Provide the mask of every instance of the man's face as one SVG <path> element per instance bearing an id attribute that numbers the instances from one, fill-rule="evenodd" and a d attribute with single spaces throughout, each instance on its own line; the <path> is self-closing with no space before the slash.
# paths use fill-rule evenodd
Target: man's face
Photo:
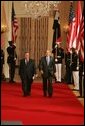
<path id="1" fill-rule="evenodd" d="M 29 52 L 25 53 L 25 59 L 29 60 L 29 53 L 27 53 Z"/>
<path id="2" fill-rule="evenodd" d="M 50 56 L 51 54 L 49 50 L 46 51 L 46 56 Z"/>

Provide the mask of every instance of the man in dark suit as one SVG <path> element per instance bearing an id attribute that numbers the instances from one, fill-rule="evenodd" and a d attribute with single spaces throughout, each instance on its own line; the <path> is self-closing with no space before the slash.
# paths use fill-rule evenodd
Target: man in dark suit
<path id="1" fill-rule="evenodd" d="M 36 70 L 35 63 L 33 59 L 30 59 L 29 54 L 29 52 L 25 52 L 25 58 L 21 59 L 19 69 L 19 73 L 22 83 L 22 89 L 24 96 L 28 96 L 31 95 L 31 86 L 34 78 L 36 74 Z"/>
<path id="2" fill-rule="evenodd" d="M 42 57 L 39 64 L 39 69 L 41 72 L 43 80 L 43 90 L 44 96 L 47 96 L 47 94 L 50 98 L 52 96 L 53 92 L 52 81 L 53 75 L 55 72 L 56 71 L 55 66 L 54 60 L 52 56 L 51 55 L 50 51 L 48 50 L 47 49 L 46 56 Z"/>
<path id="3" fill-rule="evenodd" d="M 9 40 L 9 46 L 7 47 L 7 51 L 8 55 L 7 62 L 9 66 L 9 72 L 10 82 L 14 83 L 14 77 L 15 73 L 16 61 L 17 57 L 16 50 L 15 52 L 16 47 L 11 40 L 10 42 Z"/>

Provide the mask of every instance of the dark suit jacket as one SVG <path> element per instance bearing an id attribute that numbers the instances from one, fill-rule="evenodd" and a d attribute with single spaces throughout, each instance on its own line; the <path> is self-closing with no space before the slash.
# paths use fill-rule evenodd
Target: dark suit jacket
<path id="1" fill-rule="evenodd" d="M 42 70 L 43 71 L 43 75 L 41 76 L 46 77 L 53 76 L 53 73 L 56 72 L 55 63 L 53 57 L 50 57 L 50 60 L 49 65 L 47 65 L 46 56 L 44 57 L 42 57 L 39 64 L 39 70 Z"/>
<path id="2" fill-rule="evenodd" d="M 31 78 L 35 75 L 33 74 L 36 74 L 36 69 L 34 60 L 30 59 L 29 60 L 28 64 L 25 63 L 25 59 L 22 59 L 20 62 L 19 70 L 19 74 L 22 80 L 26 78 L 27 76 L 29 79 L 33 79 Z"/>

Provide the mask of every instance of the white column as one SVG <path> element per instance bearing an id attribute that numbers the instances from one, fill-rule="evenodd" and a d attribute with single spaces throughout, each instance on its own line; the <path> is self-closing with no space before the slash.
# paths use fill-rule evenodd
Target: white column
<path id="1" fill-rule="evenodd" d="M 7 55 L 8 40 L 9 42 L 11 39 L 11 9 L 12 11 L 11 6 L 12 2 L 10 1 L 5 1 L 4 3 L 6 15 L 7 23 L 8 27 L 8 31 L 6 32 L 4 36 L 5 37 L 4 40 L 5 38 L 4 49 L 5 57 L 4 70 L 3 69 L 5 77 L 5 78 L 9 78 L 9 68 L 7 62 L 8 53 Z"/>

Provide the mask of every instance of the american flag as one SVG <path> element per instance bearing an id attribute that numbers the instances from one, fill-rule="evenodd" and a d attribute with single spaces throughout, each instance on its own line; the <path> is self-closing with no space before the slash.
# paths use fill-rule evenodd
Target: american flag
<path id="1" fill-rule="evenodd" d="M 80 58 L 81 60 L 84 61 L 84 14 L 82 14 L 82 9 L 81 9 L 81 1 L 79 1 L 77 3 L 76 19 L 75 20 L 74 40 L 73 40 L 73 47 L 76 48 L 76 49 L 79 52 L 80 51 Z M 85 11 L 83 10 L 83 11 Z M 84 12 L 83 13 L 84 13 Z"/>
<path id="2" fill-rule="evenodd" d="M 57 8 L 54 20 L 53 27 L 54 30 L 53 39 L 52 47 L 54 50 L 56 43 L 61 43 L 61 32 L 60 23 L 59 10 Z"/>
<path id="3" fill-rule="evenodd" d="M 18 21 L 16 17 L 14 7 L 14 3 L 12 1 L 12 42 L 15 43 L 16 42 L 17 34 L 18 25 Z"/>
<path id="4" fill-rule="evenodd" d="M 82 18 L 80 26 L 79 38 L 80 46 L 80 58 L 83 63 L 84 59 L 84 10 L 83 8 Z"/>
<path id="5" fill-rule="evenodd" d="M 74 36 L 75 24 L 75 15 L 73 7 L 73 3 L 72 0 L 70 6 L 69 19 L 69 28 L 67 36 L 67 51 L 70 51 L 71 47 L 72 49 Z"/>
<path id="6" fill-rule="evenodd" d="M 80 34 L 80 30 L 82 17 L 81 3 L 79 0 L 77 3 L 77 7 L 75 21 L 75 27 L 74 34 L 73 43 L 73 47 L 77 49 L 77 51 L 79 51 L 80 45 L 79 38 Z"/>

